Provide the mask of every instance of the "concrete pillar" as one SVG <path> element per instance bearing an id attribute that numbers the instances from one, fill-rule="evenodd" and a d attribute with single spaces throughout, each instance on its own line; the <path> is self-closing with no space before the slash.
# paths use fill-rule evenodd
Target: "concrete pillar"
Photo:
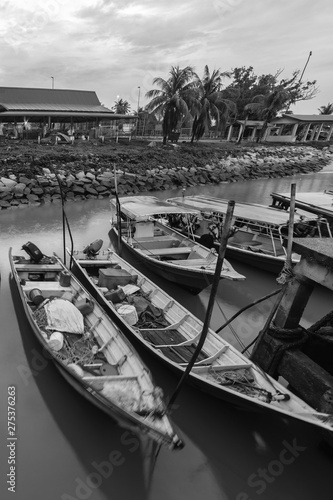
<path id="1" fill-rule="evenodd" d="M 317 130 L 315 137 L 315 139 L 313 140 L 318 141 L 319 139 L 319 138 L 323 125 L 323 123 L 322 123 L 318 125 Z"/>
<path id="2" fill-rule="evenodd" d="M 303 313 L 314 287 L 314 283 L 309 279 L 297 273 L 297 279 L 289 283 L 275 316 L 274 323 L 277 327 L 281 328 L 290 329 L 297 328 L 300 322 Z"/>
<path id="3" fill-rule="evenodd" d="M 251 141 L 255 141 L 256 132 L 257 128 L 258 127 L 254 126 L 251 136 Z"/>
<path id="4" fill-rule="evenodd" d="M 308 123 L 308 125 L 307 123 L 303 134 L 303 138 L 304 142 L 306 142 L 309 131 L 311 124 L 312 123 Z"/>
<path id="5" fill-rule="evenodd" d="M 237 142 L 239 141 L 242 134 L 243 130 L 245 130 L 244 124 L 240 124 L 239 133 L 238 132 Z"/>
<path id="6" fill-rule="evenodd" d="M 296 141 L 296 135 L 299 124 L 297 123 L 295 124 L 294 125 L 292 131 L 292 138 L 295 138 Z"/>
<path id="7" fill-rule="evenodd" d="M 233 130 L 233 125 L 230 125 L 229 128 L 227 137 L 227 141 L 230 141 L 231 139 L 232 134 Z"/>

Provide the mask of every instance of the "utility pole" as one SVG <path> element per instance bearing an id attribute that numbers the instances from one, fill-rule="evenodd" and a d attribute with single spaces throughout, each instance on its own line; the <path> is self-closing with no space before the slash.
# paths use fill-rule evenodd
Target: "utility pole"
<path id="1" fill-rule="evenodd" d="M 310 58 L 312 55 L 312 51 L 310 51 L 306 62 L 299 79 L 299 83 L 301 83 L 304 73 L 309 62 Z M 291 101 L 290 101 L 286 109 L 285 113 L 287 113 L 291 104 Z"/>
<path id="2" fill-rule="evenodd" d="M 137 120 L 136 135 L 138 135 L 139 127 L 139 112 L 140 96 L 140 86 L 138 86 L 138 96 L 137 113 Z"/>
<path id="3" fill-rule="evenodd" d="M 52 89 L 54 89 L 54 78 L 55 77 L 51 76 L 52 82 Z"/>
<path id="4" fill-rule="evenodd" d="M 300 83 L 302 79 L 306 68 L 308 64 L 309 60 L 312 55 L 312 51 L 310 51 L 309 54 L 308 58 L 302 72 L 300 77 L 299 81 Z"/>

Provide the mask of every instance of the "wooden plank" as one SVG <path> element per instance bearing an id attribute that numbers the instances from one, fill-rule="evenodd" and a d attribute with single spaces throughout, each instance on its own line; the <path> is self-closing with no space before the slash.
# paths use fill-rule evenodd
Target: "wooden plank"
<path id="1" fill-rule="evenodd" d="M 159 331 L 150 332 L 149 330 L 141 330 L 141 334 L 143 338 L 157 348 L 161 345 L 165 346 L 167 343 L 170 347 L 163 348 L 163 354 L 178 363 L 188 363 L 192 357 L 195 350 L 195 345 L 177 345 L 187 340 L 181 333 L 175 330 Z M 205 353 L 201 352 L 196 360 L 200 361 L 208 357 Z"/>
<path id="2" fill-rule="evenodd" d="M 236 364 L 221 365 L 199 366 L 194 366 L 193 369 L 196 373 L 202 373 L 206 372 L 210 370 L 217 371 L 229 371 L 244 369 L 248 369 L 252 367 L 253 366 L 249 363 L 242 363 L 244 364 L 238 363 L 240 364 L 234 363 Z"/>
<path id="3" fill-rule="evenodd" d="M 30 290 L 34 288 L 37 288 L 41 290 L 60 290 L 67 291 L 71 290 L 71 287 L 69 287 L 61 286 L 59 282 L 57 281 L 26 281 L 26 283 L 22 286 L 23 290 Z"/>
<path id="4" fill-rule="evenodd" d="M 189 254 L 192 252 L 192 248 L 182 247 L 173 247 L 171 248 L 151 249 L 146 250 L 142 249 L 137 249 L 139 250 L 146 255 L 152 255 L 157 256 L 162 255 L 160 256 L 169 255 L 178 255 L 185 254 L 183 255 Z"/>
<path id="5" fill-rule="evenodd" d="M 19 264 L 19 263 L 14 265 L 17 271 L 35 272 L 51 272 L 49 271 L 59 272 L 63 270 L 63 268 L 58 264 L 42 264 L 24 263 Z"/>
<path id="6" fill-rule="evenodd" d="M 136 380 L 139 378 L 136 376 L 116 375 L 100 375 L 102 376 L 96 375 L 97 376 L 91 375 L 93 376 L 86 376 L 82 377 L 82 380 L 87 381 L 104 381 L 115 380 L 113 381 L 120 380 L 124 381 L 129 380 Z"/>

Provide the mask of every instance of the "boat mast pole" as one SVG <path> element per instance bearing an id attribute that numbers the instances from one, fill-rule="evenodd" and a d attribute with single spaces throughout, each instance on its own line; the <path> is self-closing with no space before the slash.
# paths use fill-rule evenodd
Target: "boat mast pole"
<path id="1" fill-rule="evenodd" d="M 116 165 L 114 162 L 114 173 L 115 187 L 116 207 L 116 214 L 118 233 L 118 248 L 120 255 L 121 253 L 122 245 L 121 224 L 121 210 L 119 198 L 118 193 L 117 182 L 116 169 Z"/>
<path id="2" fill-rule="evenodd" d="M 228 204 L 226 215 L 225 223 L 223 227 L 217 261 L 214 275 L 208 304 L 202 332 L 194 353 L 185 370 L 167 406 L 167 410 L 171 409 L 184 383 L 188 377 L 191 370 L 204 344 L 208 331 L 214 306 L 217 291 L 220 279 L 221 272 L 226 251 L 227 243 L 234 211 L 235 201 L 231 200 Z"/>

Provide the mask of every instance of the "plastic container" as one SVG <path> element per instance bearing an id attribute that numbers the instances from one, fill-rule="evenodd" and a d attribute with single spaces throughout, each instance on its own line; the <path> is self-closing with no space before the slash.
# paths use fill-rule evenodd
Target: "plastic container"
<path id="1" fill-rule="evenodd" d="M 61 271 L 60 274 L 59 280 L 60 284 L 60 286 L 65 287 L 69 287 L 71 282 L 71 276 L 69 272 L 65 271 Z"/>
<path id="2" fill-rule="evenodd" d="M 125 304 L 127 305 L 121 305 L 117 310 L 118 314 L 130 325 L 135 325 L 138 321 L 138 317 L 136 309 L 133 305 L 129 305 Z"/>
<path id="3" fill-rule="evenodd" d="M 41 304 L 44 300 L 44 298 L 41 291 L 39 289 L 35 288 L 36 289 L 32 289 L 29 294 L 29 299 L 37 306 Z"/>
<path id="4" fill-rule="evenodd" d="M 64 341 L 64 337 L 62 333 L 60 332 L 54 331 L 56 332 L 53 332 L 48 341 L 48 344 L 51 349 L 55 351 L 59 351 L 62 349 Z"/>
<path id="5" fill-rule="evenodd" d="M 132 275 L 123 269 L 108 268 L 106 269 L 99 269 L 98 287 L 107 287 L 109 291 L 115 289 L 119 286 L 125 285 L 131 283 L 137 283 L 138 275 Z"/>

